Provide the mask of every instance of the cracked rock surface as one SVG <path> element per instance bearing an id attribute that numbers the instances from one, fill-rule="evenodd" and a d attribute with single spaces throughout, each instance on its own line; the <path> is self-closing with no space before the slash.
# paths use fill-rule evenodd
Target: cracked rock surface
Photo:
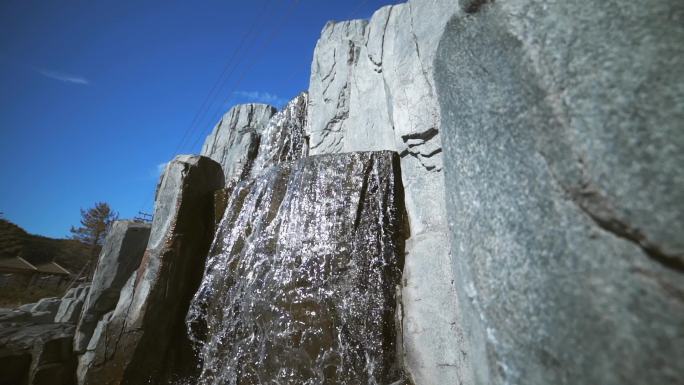
<path id="1" fill-rule="evenodd" d="M 448 0 L 412 0 L 406 3 L 384 7 L 375 12 L 370 19 L 328 23 L 323 30 L 314 52 L 310 77 L 307 131 L 310 154 L 324 154 L 356 151 L 388 150 L 399 152 L 401 158 L 402 178 L 410 227 L 410 237 L 407 241 L 402 290 L 404 349 L 406 365 L 417 384 L 458 384 L 458 370 L 464 361 L 460 348 L 463 333 L 459 328 L 458 315 L 460 311 L 451 269 L 452 259 L 448 238 L 444 191 L 440 112 L 432 73 L 434 57 L 441 34 L 450 16 L 459 11 L 458 3 Z"/>
<path id="2" fill-rule="evenodd" d="M 667 0 L 647 3 L 565 1 L 552 3 L 528 0 L 500 2 L 471 1 L 445 28 L 435 64 L 435 76 L 441 109 L 448 211 L 456 280 L 463 309 L 470 369 L 461 376 L 479 384 L 677 384 L 684 378 L 684 356 L 684 264 L 684 78 L 681 69 L 684 64 L 684 8 L 680 2 Z"/>
<path id="3" fill-rule="evenodd" d="M 219 163 L 223 169 L 226 183 L 248 177 L 260 145 L 261 134 L 276 111 L 274 107 L 263 104 L 243 104 L 235 106 L 228 111 L 214 128 L 211 134 L 206 138 L 200 154 L 208 157 Z"/>
<path id="4" fill-rule="evenodd" d="M 146 223 L 138 223 L 131 221 L 115 221 L 107 235 L 93 277 L 92 283 L 79 320 L 74 340 L 74 350 L 80 353 L 84 352 L 89 342 L 95 328 L 104 315 L 114 309 L 119 299 L 121 289 L 131 275 L 139 266 L 149 238 L 151 225 Z"/>
<path id="5" fill-rule="evenodd" d="M 90 286 L 88 285 L 82 285 L 69 289 L 62 298 L 58 309 L 55 316 L 54 322 L 59 323 L 67 323 L 76 324 L 79 320 L 84 303 L 89 292 Z"/>
<path id="6" fill-rule="evenodd" d="M 214 232 L 213 205 L 213 192 L 224 186 L 224 177 L 220 165 L 207 157 L 180 155 L 168 164 L 160 184 L 155 203 L 155 210 L 148 244 L 139 267 L 128 280 L 122 290 L 116 308 L 98 323 L 86 352 L 79 362 L 78 376 L 80 384 L 164 384 L 190 374 L 196 366 L 185 331 L 184 322 L 191 298 L 200 283 L 205 261 Z"/>

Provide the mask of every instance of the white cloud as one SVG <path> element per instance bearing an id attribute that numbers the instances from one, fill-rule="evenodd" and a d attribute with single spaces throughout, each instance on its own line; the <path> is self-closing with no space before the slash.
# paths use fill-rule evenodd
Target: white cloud
<path id="1" fill-rule="evenodd" d="M 279 107 L 287 103 L 289 101 L 277 95 L 268 92 L 252 91 L 237 91 L 233 92 L 234 96 L 242 98 L 247 99 L 248 102 L 254 102 L 270 104 Z"/>
<path id="2" fill-rule="evenodd" d="M 56 80 L 67 83 L 82 85 L 89 85 L 90 81 L 83 77 L 75 75 L 67 74 L 62 72 L 36 68 L 35 70 L 42 75 L 48 78 Z"/>

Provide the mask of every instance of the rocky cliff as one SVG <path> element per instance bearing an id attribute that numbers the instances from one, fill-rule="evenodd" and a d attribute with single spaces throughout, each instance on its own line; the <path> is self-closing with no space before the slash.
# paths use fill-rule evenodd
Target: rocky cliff
<path id="1" fill-rule="evenodd" d="M 192 296 L 199 285 L 214 229 L 213 208 L 213 192 L 224 185 L 224 176 L 219 164 L 206 157 L 182 155 L 177 157 L 167 165 L 157 192 L 154 216 L 146 249 L 138 266 L 121 290 L 116 307 L 99 322 L 88 345 L 87 352 L 79 363 L 79 382 L 86 384 L 164 384 L 185 376 L 194 370 L 195 364 L 183 322 Z"/>
<path id="2" fill-rule="evenodd" d="M 112 383 L 301 384 L 678 384 L 684 376 L 684 321 L 684 133 L 684 49 L 684 6 L 673 0 L 645 3 L 518 0 L 502 1 L 413 0 L 379 9 L 370 19 L 327 23 L 315 48 L 308 92 L 295 97 L 281 112 L 262 104 L 235 105 L 206 139 L 201 156 L 181 156 L 169 165 L 156 194 L 155 214 L 144 252 L 121 253 L 122 247 L 106 247 L 99 265 L 119 266 L 111 283 L 97 273 L 89 297 L 111 290 L 99 311 L 87 300 L 76 334 L 80 384 Z M 46 298 L 28 312 L 6 311 L 0 320 L 52 320 L 63 303 L 62 319 L 72 319 L 76 303 Z M 29 366 L 26 340 L 0 357 Z M 58 368 L 73 368 L 73 353 L 68 349 Z M 57 326 L 59 339 L 70 338 L 74 326 Z"/>
<path id="3" fill-rule="evenodd" d="M 684 76 L 678 69 L 684 62 L 684 7 L 681 2 L 664 0 L 646 3 L 565 1 L 554 3 L 525 0 L 474 3 L 447 24 L 439 45 L 434 72 L 441 110 L 447 197 L 457 290 L 463 306 L 462 329 L 468 331 L 469 376 L 478 384 L 674 384 L 683 381 L 684 362 L 671 359 L 684 354 L 684 237 Z"/>
<path id="4" fill-rule="evenodd" d="M 410 234 L 407 241 L 402 290 L 402 319 L 405 359 L 415 381 L 421 384 L 438 384 L 457 383 L 459 369 L 465 362 L 460 348 L 462 332 L 458 319 L 459 306 L 454 284 L 452 253 L 448 239 L 441 140 L 440 136 L 441 118 L 433 75 L 433 62 L 441 34 L 449 18 L 460 10 L 453 1 L 410 1 L 403 4 L 385 7 L 374 13 L 370 19 L 326 24 L 315 48 L 309 90 L 310 95 L 307 130 L 311 154 L 319 154 L 374 150 L 391 150 L 400 153 Z"/>

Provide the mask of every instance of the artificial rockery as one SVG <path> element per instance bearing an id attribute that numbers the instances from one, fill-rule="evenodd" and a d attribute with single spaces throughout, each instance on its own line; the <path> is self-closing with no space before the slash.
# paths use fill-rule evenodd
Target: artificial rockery
<path id="1" fill-rule="evenodd" d="M 684 374 L 684 258 L 684 50 L 684 7 L 680 1 L 630 2 L 611 0 L 597 2 L 524 0 L 482 1 L 415 0 L 379 9 L 370 19 L 327 23 L 315 48 L 308 92 L 295 97 L 282 111 L 259 103 L 235 106 L 222 118 L 204 144 L 201 155 L 180 155 L 169 163 L 158 187 L 152 227 L 118 222 L 108 237 L 89 294 L 71 293 L 70 310 L 76 297 L 85 297 L 80 315 L 43 331 L 32 347 L 10 339 L 21 358 L 2 351 L 0 360 L 31 365 L 29 383 L 40 383 L 52 369 L 63 384 L 306 384 L 676 384 Z M 61 347 L 58 364 L 43 363 L 51 340 Z M 30 316 L 17 312 L 4 316 L 6 320 Z"/>

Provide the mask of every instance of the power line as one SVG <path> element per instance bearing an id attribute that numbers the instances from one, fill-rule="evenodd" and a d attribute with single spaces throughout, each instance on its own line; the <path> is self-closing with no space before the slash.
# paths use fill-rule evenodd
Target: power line
<path id="1" fill-rule="evenodd" d="M 280 21 L 281 21 L 270 33 L 260 48 L 262 56 L 265 51 L 275 39 L 277 34 L 285 25 L 289 16 L 299 3 L 299 0 L 293 0 L 290 4 L 290 6 L 283 15 Z M 233 84 L 232 91 L 227 96 L 225 100 L 221 105 L 227 104 L 232 96 L 246 76 L 256 63 L 261 58 L 261 54 L 252 60 L 243 71 L 237 81 Z M 191 147 L 194 148 L 202 138 L 208 134 L 206 129 L 200 132 L 200 136 L 196 138 Z M 216 118 L 214 115 L 214 121 Z"/>
<path id="2" fill-rule="evenodd" d="M 202 116 L 206 113 L 213 104 L 210 99 L 215 98 L 244 58 L 252 47 L 254 41 L 259 37 L 260 33 L 262 24 L 267 21 L 269 15 L 266 11 L 273 7 L 269 7 L 271 0 L 266 0 L 262 9 L 257 14 L 254 20 L 250 25 L 249 29 L 242 35 L 240 42 L 236 47 L 230 56 L 218 78 L 214 83 L 197 112 L 194 116 L 190 124 L 184 131 L 182 136 L 170 157 L 172 157 L 176 155 L 186 141 L 193 137 L 193 133 L 199 125 L 202 120 Z M 151 195 L 145 194 L 141 203 L 139 212 L 143 210 L 148 202 L 153 201 Z M 242 50 L 244 53 L 240 54 Z"/>
<path id="3" fill-rule="evenodd" d="M 210 90 L 193 119 L 189 127 L 185 131 L 182 137 L 173 152 L 174 155 L 179 151 L 191 132 L 193 132 L 197 125 L 201 120 L 201 116 L 205 114 L 208 109 L 211 105 L 210 101 L 215 97 L 217 92 L 222 88 L 226 81 L 230 78 L 242 59 L 246 55 L 238 55 L 245 45 L 247 41 L 257 28 L 257 25 L 261 25 L 260 20 L 265 20 L 264 15 L 266 15 L 265 11 L 269 9 L 268 5 L 270 0 L 264 1 L 264 7 L 257 14 L 256 22 L 251 23 L 247 32 L 243 34 L 240 42 L 233 51 L 222 71 Z M 251 46 L 247 45 L 247 50 Z M 234 62 L 237 57 L 238 61 Z M 261 14 L 261 19 L 258 18 Z M 259 35 L 257 33 L 255 37 Z"/>

